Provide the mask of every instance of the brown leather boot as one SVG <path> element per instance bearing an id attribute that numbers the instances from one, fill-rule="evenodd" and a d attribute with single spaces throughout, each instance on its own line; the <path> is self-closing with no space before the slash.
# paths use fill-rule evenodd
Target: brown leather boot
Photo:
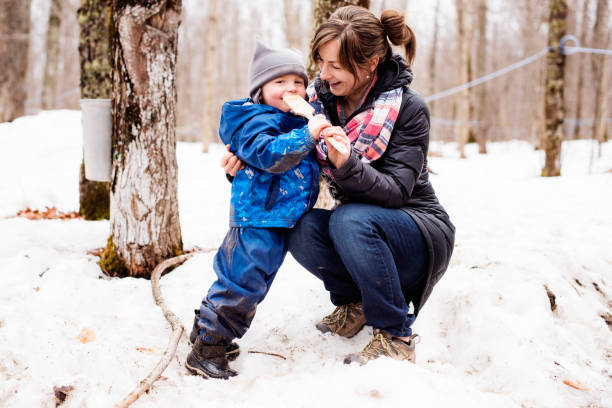
<path id="1" fill-rule="evenodd" d="M 415 346 L 418 342 L 420 338 L 416 333 L 410 337 L 408 342 L 393 337 L 389 334 L 375 329 L 373 338 L 364 348 L 361 352 L 347 355 L 344 360 L 345 365 L 356 362 L 363 366 L 369 361 L 377 358 L 381 356 L 386 356 L 398 360 L 405 360 L 415 363 Z"/>
<path id="2" fill-rule="evenodd" d="M 324 317 L 320 322 L 315 325 L 317 329 L 324 333 L 331 332 L 347 338 L 353 337 L 355 335 L 362 329 L 366 322 L 362 303 L 350 303 L 345 305 L 339 306 L 329 315 Z"/>

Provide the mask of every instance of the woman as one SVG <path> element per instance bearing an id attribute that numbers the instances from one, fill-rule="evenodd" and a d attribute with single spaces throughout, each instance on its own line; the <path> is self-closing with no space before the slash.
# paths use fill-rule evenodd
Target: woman
<path id="1" fill-rule="evenodd" d="M 314 209 L 304 215 L 289 236 L 288 247 L 293 257 L 306 269 L 322 280 L 336 309 L 315 326 L 320 330 L 352 338 L 366 323 L 374 327 L 374 336 L 361 352 L 348 355 L 344 361 L 363 364 L 382 355 L 414 362 L 416 337 L 412 332 L 411 326 L 434 286 L 446 270 L 452 253 L 455 229 L 437 198 L 428 178 L 427 157 L 429 138 L 429 112 L 422 98 L 409 88 L 413 76 L 410 68 L 415 56 L 415 35 L 396 11 L 386 10 L 379 19 L 366 9 L 354 6 L 339 8 L 316 32 L 311 47 L 311 54 L 321 71 L 310 90 L 311 102 L 335 127 L 328 128 L 317 148 L 324 176 L 328 179 L 331 193 L 341 204 L 332 210 Z M 227 156 L 224 162 L 226 170 L 234 174 L 240 163 L 235 157 Z M 344 155 L 323 139 L 331 137 L 345 144 L 347 151 Z M 406 59 L 392 54 L 389 42 L 404 47 Z"/>

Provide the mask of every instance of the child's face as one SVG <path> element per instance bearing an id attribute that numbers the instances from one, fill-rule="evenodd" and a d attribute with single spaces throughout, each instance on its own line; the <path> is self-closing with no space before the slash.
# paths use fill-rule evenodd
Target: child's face
<path id="1" fill-rule="evenodd" d="M 289 74 L 275 78 L 263 85 L 262 90 L 263 103 L 267 105 L 272 106 L 284 112 L 286 112 L 290 110 L 289 106 L 282 99 L 283 95 L 287 93 L 300 95 L 301 97 L 305 97 L 306 93 L 305 83 L 301 76 L 294 74 Z"/>

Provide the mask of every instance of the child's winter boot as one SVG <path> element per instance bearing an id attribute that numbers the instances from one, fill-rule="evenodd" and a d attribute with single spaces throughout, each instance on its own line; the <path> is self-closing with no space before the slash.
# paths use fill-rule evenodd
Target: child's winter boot
<path id="1" fill-rule="evenodd" d="M 236 342 L 231 342 L 226 348 L 226 356 L 229 361 L 234 361 L 239 356 L 240 352 L 239 346 Z M 195 343 L 199 330 L 198 322 L 199 318 L 199 309 L 194 310 L 195 315 L 192 330 L 189 336 L 189 341 L 192 346 Z"/>
<path id="2" fill-rule="evenodd" d="M 203 343 L 200 338 L 196 338 L 196 341 L 192 349 L 187 358 L 185 365 L 188 370 L 193 373 L 208 378 L 213 378 L 226 379 L 237 375 L 237 372 L 229 368 L 228 361 L 226 354 L 226 345 L 216 344 L 211 345 Z"/>

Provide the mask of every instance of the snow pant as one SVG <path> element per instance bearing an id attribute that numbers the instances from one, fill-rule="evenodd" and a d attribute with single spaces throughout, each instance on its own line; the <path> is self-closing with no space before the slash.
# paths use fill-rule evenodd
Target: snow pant
<path id="1" fill-rule="evenodd" d="M 419 298 L 427 277 L 428 254 L 423 236 L 411 216 L 399 209 L 391 209 L 369 204 L 353 203 L 343 205 L 335 210 L 314 209 L 304 215 L 293 230 L 289 231 L 287 242 L 289 251 L 296 260 L 310 272 L 323 281 L 325 287 L 330 293 L 332 303 L 337 306 L 362 301 L 367 323 L 394 336 L 402 337 L 412 335 L 411 326 L 415 319 L 415 315 L 409 312 L 409 302 Z"/>
<path id="2" fill-rule="evenodd" d="M 200 307 L 199 336 L 205 344 L 229 344 L 234 338 L 243 336 L 250 326 L 258 304 L 264 299 L 269 290 L 274 278 L 286 255 L 285 237 L 288 229 L 282 228 L 231 228 L 225 238 L 214 259 L 213 267 L 217 275 L 217 279 L 210 288 Z"/>

